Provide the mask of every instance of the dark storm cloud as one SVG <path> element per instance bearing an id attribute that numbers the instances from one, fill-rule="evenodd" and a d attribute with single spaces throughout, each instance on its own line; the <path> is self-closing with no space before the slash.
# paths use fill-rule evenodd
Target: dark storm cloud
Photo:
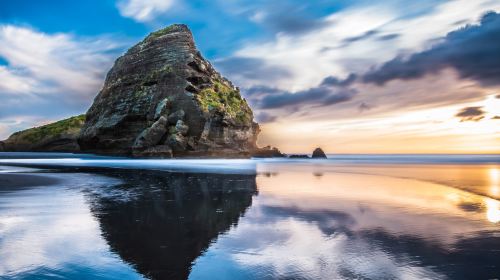
<path id="1" fill-rule="evenodd" d="M 482 107 L 466 107 L 462 109 L 455 115 L 455 116 L 461 119 L 462 123 L 464 121 L 476 121 L 476 122 L 484 118 L 484 116 L 486 112 L 482 110 Z"/>
<path id="2" fill-rule="evenodd" d="M 414 79 L 419 78 L 429 73 L 435 73 L 447 67 L 452 67 L 456 69 L 462 78 L 469 78 L 474 79 L 485 85 L 500 85 L 500 14 L 491 12 L 483 16 L 479 25 L 470 25 L 452 32 L 448 33 L 443 42 L 437 44 L 429 50 L 414 54 L 407 58 L 397 57 L 390 61 L 384 64 L 379 68 L 371 71 L 363 77 L 363 82 L 374 83 L 380 85 L 395 79 Z"/>
<path id="3" fill-rule="evenodd" d="M 259 95 L 260 99 L 254 103 L 260 108 L 267 109 L 272 109 L 302 105 L 315 105 L 326 106 L 351 100 L 357 92 L 355 89 L 346 88 L 355 81 L 356 76 L 352 74 L 345 79 L 341 79 L 331 76 L 324 79 L 319 86 L 296 92 L 280 91 L 274 88 L 261 87 L 251 88 L 247 90 L 255 95 Z"/>
<path id="4" fill-rule="evenodd" d="M 216 68 L 221 70 L 222 73 L 227 73 L 232 75 L 239 75 L 245 79 L 266 80 L 270 80 L 288 78 L 292 75 L 287 69 L 275 66 L 267 65 L 265 61 L 261 59 L 255 58 L 233 57 L 223 59 L 216 62 Z"/>
<path id="5" fill-rule="evenodd" d="M 351 85 L 357 78 L 357 76 L 356 75 L 351 73 L 347 78 L 343 79 L 338 79 L 337 77 L 331 76 L 327 77 L 322 81 L 321 86 L 335 86 L 346 87 Z"/>

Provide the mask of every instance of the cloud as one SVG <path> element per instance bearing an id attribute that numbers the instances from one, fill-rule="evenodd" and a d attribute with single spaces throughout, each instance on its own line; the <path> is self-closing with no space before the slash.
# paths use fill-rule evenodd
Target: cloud
<path id="1" fill-rule="evenodd" d="M 351 85 L 357 79 L 357 75 L 351 73 L 351 74 L 348 75 L 348 77 L 342 80 L 334 76 L 329 76 L 324 79 L 321 83 L 322 86 L 335 86 L 346 87 Z"/>
<path id="2" fill-rule="evenodd" d="M 164 13 L 169 10 L 172 6 L 174 2 L 173 0 L 122 0 L 117 3 L 117 6 L 122 16 L 131 18 L 139 22 L 146 22 L 154 20 L 158 16 Z"/>
<path id="3" fill-rule="evenodd" d="M 323 27 L 315 29 L 311 32 L 295 33 L 279 32 L 272 39 L 243 42 L 243 46 L 235 52 L 233 56 L 248 58 L 256 58 L 264 61 L 266 65 L 279 67 L 290 73 L 290 77 L 283 77 L 272 81 L 274 87 L 285 89 L 292 92 L 306 89 L 317 85 L 322 78 L 332 73 L 343 76 L 352 73 L 362 74 L 373 65 L 380 65 L 394 58 L 399 54 L 406 54 L 417 53 L 428 48 L 430 40 L 437 38 L 441 38 L 456 27 L 456 21 L 471 23 L 477 22 L 482 14 L 487 11 L 500 9 L 500 3 L 484 0 L 472 1 L 464 0 L 438 2 L 432 1 L 420 1 L 413 3 L 410 10 L 407 4 L 400 4 L 393 2 L 353 3 L 330 14 L 317 17 L 324 23 Z M 263 84 L 254 80 L 247 81 L 245 86 Z M 359 40 L 346 45 L 346 41 L 353 41 L 353 37 Z"/>
<path id="4" fill-rule="evenodd" d="M 289 92 L 285 91 L 280 93 L 276 93 L 275 89 L 261 88 L 268 91 L 258 103 L 258 107 L 265 109 L 273 109 L 294 106 L 314 105 L 327 106 L 351 100 L 353 96 L 358 92 L 353 89 L 347 88 L 354 80 L 356 76 L 354 75 L 349 75 L 346 79 L 342 80 L 332 76 L 327 77 L 321 82 L 319 86 L 296 92 Z"/>
<path id="5" fill-rule="evenodd" d="M 254 86 L 250 88 L 243 89 L 244 95 L 253 98 L 257 97 L 261 97 L 270 94 L 277 94 L 282 92 L 284 91 L 278 88 L 269 87 L 261 85 L 257 85 L 259 86 Z"/>
<path id="6" fill-rule="evenodd" d="M 272 31 L 290 34 L 301 34 L 326 27 L 327 23 L 321 18 L 316 17 L 306 12 L 303 5 L 298 5 L 281 1 L 273 1 L 263 10 L 256 12 L 251 18 L 251 20 L 266 27 Z"/>
<path id="7" fill-rule="evenodd" d="M 4 79 L 1 90 L 4 92 L 30 94 L 28 93 L 49 94 L 55 91 L 66 91 L 68 95 L 82 95 L 89 97 L 95 93 L 95 89 L 101 85 L 104 72 L 111 63 L 113 56 L 120 46 L 109 40 L 96 38 L 79 40 L 68 34 L 58 34 L 50 35 L 27 28 L 10 25 L 0 26 L 0 55 L 9 65 L 0 67 L 0 72 Z"/>
<path id="8" fill-rule="evenodd" d="M 78 38 L 69 34 L 46 34 L 29 28 L 12 25 L 0 25 L 0 56 L 6 63 L 0 66 L 0 100 L 0 120 L 12 119 L 16 116 L 37 116 L 40 121 L 84 112 L 101 86 L 106 72 L 121 49 L 122 45 L 106 37 L 88 38 Z M 34 118 L 28 118 L 33 122 L 38 123 Z"/>
<path id="9" fill-rule="evenodd" d="M 500 85 L 500 55 L 498 55 L 500 48 L 500 15 L 494 12 L 490 12 L 482 17 L 479 25 L 470 25 L 452 32 L 448 33 L 442 42 L 425 51 L 414 54 L 407 58 L 399 56 L 384 64 L 379 68 L 369 72 L 364 76 L 363 81 L 382 85 L 389 81 L 396 79 L 402 79 L 404 80 L 420 78 L 429 73 L 435 73 L 447 67 L 452 67 L 457 70 L 462 78 L 467 78 L 474 79 L 485 85 Z"/>
<path id="10" fill-rule="evenodd" d="M 358 107 L 359 112 L 362 112 L 367 111 L 373 108 L 371 107 L 373 106 L 371 106 L 364 102 L 362 102 Z"/>
<path id="11" fill-rule="evenodd" d="M 466 107 L 460 110 L 455 116 L 461 119 L 462 122 L 467 121 L 475 121 L 475 122 L 479 121 L 485 117 L 483 116 L 487 113 L 481 109 L 483 108 L 479 106 L 475 107 Z"/>
<path id="12" fill-rule="evenodd" d="M 386 41 L 393 40 L 401 36 L 400 34 L 392 33 L 394 34 L 390 34 L 379 36 L 377 39 L 381 41 Z"/>
<path id="13" fill-rule="evenodd" d="M 265 112 L 261 112 L 263 113 L 259 113 L 256 117 L 257 122 L 260 123 L 267 123 L 275 121 L 277 118 L 278 117 L 269 114 Z"/>
<path id="14" fill-rule="evenodd" d="M 262 83 L 267 81 L 270 83 L 275 80 L 279 79 L 290 78 L 292 74 L 285 68 L 268 64 L 262 59 L 235 56 L 215 61 L 215 64 L 222 74 L 226 74 L 230 75 L 232 80 L 233 80 L 238 84 L 244 86 L 252 82 L 257 82 Z"/>
<path id="15" fill-rule="evenodd" d="M 348 44 L 366 39 L 370 38 L 377 34 L 379 32 L 376 30 L 369 30 L 362 34 L 357 36 L 345 38 L 343 41 L 344 43 Z"/>

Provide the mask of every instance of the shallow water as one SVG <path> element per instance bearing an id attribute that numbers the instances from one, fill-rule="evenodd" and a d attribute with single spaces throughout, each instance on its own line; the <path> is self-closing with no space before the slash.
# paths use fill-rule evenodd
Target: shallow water
<path id="1" fill-rule="evenodd" d="M 434 156 L 349 155 L 335 157 L 331 160 L 136 160 L 61 154 L 0 154 L 0 277 L 8 279 L 39 279 L 59 277 L 73 279 L 330 279 L 492 279 L 500 277 L 500 157 L 496 155 L 484 156 Z"/>

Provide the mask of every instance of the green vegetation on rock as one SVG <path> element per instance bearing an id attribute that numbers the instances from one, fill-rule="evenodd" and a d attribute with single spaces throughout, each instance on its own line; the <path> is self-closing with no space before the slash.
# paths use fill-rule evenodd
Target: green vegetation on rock
<path id="1" fill-rule="evenodd" d="M 85 114 L 83 114 L 49 124 L 17 132 L 11 135 L 8 140 L 13 140 L 17 141 L 30 142 L 34 143 L 45 139 L 58 136 L 64 134 L 78 134 L 85 121 Z"/>
<path id="2" fill-rule="evenodd" d="M 180 27 L 178 26 L 180 25 L 174 24 L 169 26 L 168 26 L 164 28 L 151 33 L 146 37 L 146 40 L 151 39 L 153 39 L 162 36 L 171 32 Z"/>
<path id="3" fill-rule="evenodd" d="M 213 87 L 203 89 L 196 95 L 202 109 L 206 112 L 211 112 L 215 111 L 223 113 L 239 123 L 245 123 L 252 120 L 252 113 L 246 101 L 240 95 L 239 91 L 230 87 L 219 81 L 215 81 Z"/>

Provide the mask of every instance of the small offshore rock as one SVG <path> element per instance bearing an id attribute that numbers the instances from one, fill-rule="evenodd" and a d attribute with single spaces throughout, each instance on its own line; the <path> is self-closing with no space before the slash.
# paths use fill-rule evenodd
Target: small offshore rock
<path id="1" fill-rule="evenodd" d="M 288 158 L 297 159 L 307 159 L 311 158 L 307 155 L 303 155 L 293 154 L 289 156 L 288 157 Z"/>
<path id="2" fill-rule="evenodd" d="M 286 155 L 282 153 L 281 152 L 278 148 L 269 146 L 265 146 L 267 147 L 259 148 L 255 149 L 252 153 L 252 156 L 258 158 L 263 158 L 282 157 L 286 157 Z"/>
<path id="3" fill-rule="evenodd" d="M 327 156 L 326 155 L 322 149 L 318 147 L 318 148 L 315 149 L 312 154 L 312 158 L 325 158 L 326 160 Z"/>

